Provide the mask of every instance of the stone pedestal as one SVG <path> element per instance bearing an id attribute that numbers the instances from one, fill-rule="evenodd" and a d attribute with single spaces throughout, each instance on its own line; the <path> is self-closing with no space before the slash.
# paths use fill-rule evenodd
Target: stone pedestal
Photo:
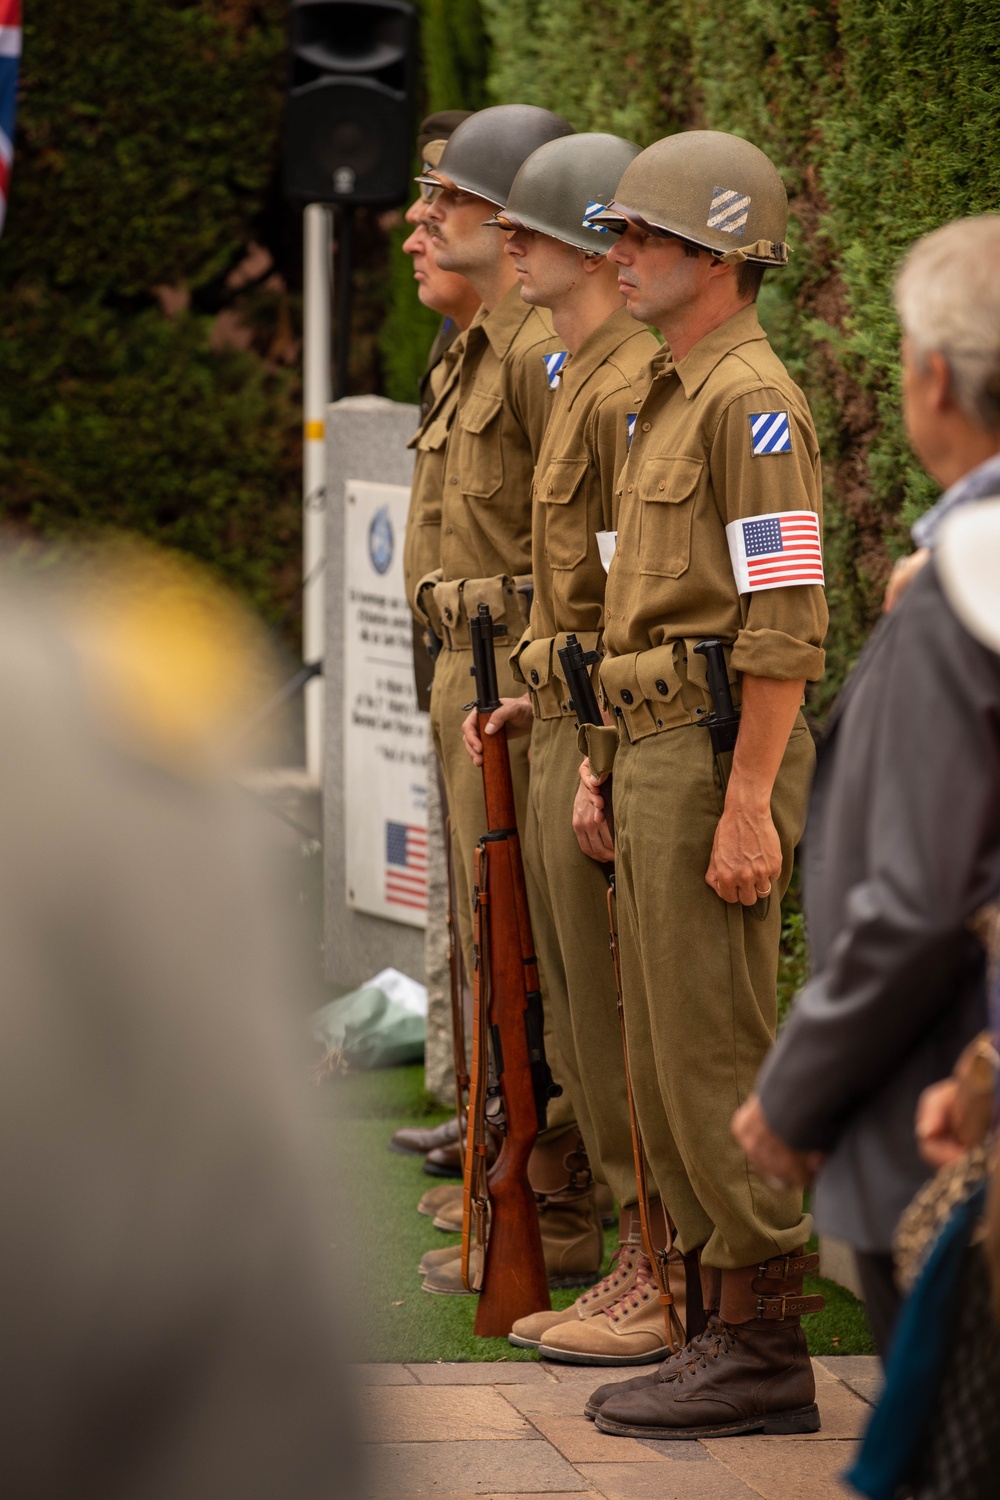
<path id="1" fill-rule="evenodd" d="M 326 609 L 324 775 L 324 905 L 325 967 L 328 978 L 341 985 L 355 988 L 389 964 L 423 983 L 424 977 L 424 933 L 421 929 L 355 910 L 347 902 L 344 829 L 344 613 L 345 591 L 344 542 L 345 484 L 353 479 L 409 486 L 414 458 L 406 446 L 419 421 L 419 408 L 376 397 L 351 397 L 328 406 L 326 420 L 327 449 L 326 518 Z"/>

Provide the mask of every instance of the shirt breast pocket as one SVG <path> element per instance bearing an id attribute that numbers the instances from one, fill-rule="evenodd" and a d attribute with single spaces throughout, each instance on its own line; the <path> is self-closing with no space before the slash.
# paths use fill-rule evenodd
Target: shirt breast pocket
<path id="1" fill-rule="evenodd" d="M 547 466 L 536 487 L 536 493 L 542 505 L 540 516 L 544 527 L 544 548 L 546 557 L 552 569 L 567 570 L 579 566 L 586 558 L 589 546 L 587 507 L 579 491 L 588 466 L 587 458 L 555 460 Z"/>
<path id="2" fill-rule="evenodd" d="M 498 393 L 472 392 L 459 412 L 458 423 L 461 433 L 461 443 L 459 452 L 460 476 L 464 494 L 481 499 L 490 499 L 503 485 L 503 463 L 500 416 L 502 407 L 502 396 Z"/>
<path id="3" fill-rule="evenodd" d="M 705 466 L 703 459 L 685 456 L 662 456 L 648 459 L 643 465 L 638 476 L 637 489 L 641 503 L 639 552 L 642 573 L 671 578 L 681 577 L 690 565 L 692 531 L 696 496 Z"/>

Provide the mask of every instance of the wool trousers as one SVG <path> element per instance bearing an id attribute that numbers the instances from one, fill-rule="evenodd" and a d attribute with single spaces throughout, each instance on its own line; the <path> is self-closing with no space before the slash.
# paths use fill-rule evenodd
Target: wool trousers
<path id="1" fill-rule="evenodd" d="M 776 1031 L 776 986 L 781 900 L 791 875 L 794 848 L 801 834 L 815 755 L 811 739 L 800 714 L 792 732 L 775 785 L 770 807 L 782 849 L 782 874 L 773 883 L 766 920 L 759 921 L 748 908 L 724 902 L 704 880 L 725 794 L 708 733 L 699 725 L 683 726 L 630 743 L 623 737 L 613 768 L 619 934 L 624 1003 L 633 1089 L 651 1173 L 677 1229 L 677 1246 L 685 1253 L 703 1246 L 703 1261 L 711 1267 L 739 1268 L 803 1246 L 811 1230 L 799 1191 L 770 1188 L 756 1175 L 731 1135 L 731 1116 L 747 1097 Z"/>

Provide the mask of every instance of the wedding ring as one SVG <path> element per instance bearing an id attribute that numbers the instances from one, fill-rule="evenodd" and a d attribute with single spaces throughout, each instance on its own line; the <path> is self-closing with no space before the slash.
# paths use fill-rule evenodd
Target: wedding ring
<path id="1" fill-rule="evenodd" d="M 770 894 L 771 890 L 771 883 L 763 891 L 762 889 L 755 887 L 758 897 L 762 898 Z"/>

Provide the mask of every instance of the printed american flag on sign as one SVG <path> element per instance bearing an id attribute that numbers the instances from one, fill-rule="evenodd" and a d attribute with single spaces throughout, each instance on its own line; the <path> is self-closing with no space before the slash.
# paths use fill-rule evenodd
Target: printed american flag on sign
<path id="1" fill-rule="evenodd" d="M 387 903 L 422 911 L 427 909 L 427 838 L 426 829 L 387 820 L 385 827 L 386 860 L 385 883 L 385 898 Z"/>
<path id="2" fill-rule="evenodd" d="M 787 511 L 738 520 L 729 524 L 726 529 L 734 575 L 739 594 L 795 585 L 824 585 L 824 576 L 818 515 L 811 511 Z"/>
<path id="3" fill-rule="evenodd" d="M 18 77 L 22 38 L 21 15 L 21 0 L 0 0 L 0 232 L 2 232 L 8 199 L 13 158 L 14 125 Z"/>

